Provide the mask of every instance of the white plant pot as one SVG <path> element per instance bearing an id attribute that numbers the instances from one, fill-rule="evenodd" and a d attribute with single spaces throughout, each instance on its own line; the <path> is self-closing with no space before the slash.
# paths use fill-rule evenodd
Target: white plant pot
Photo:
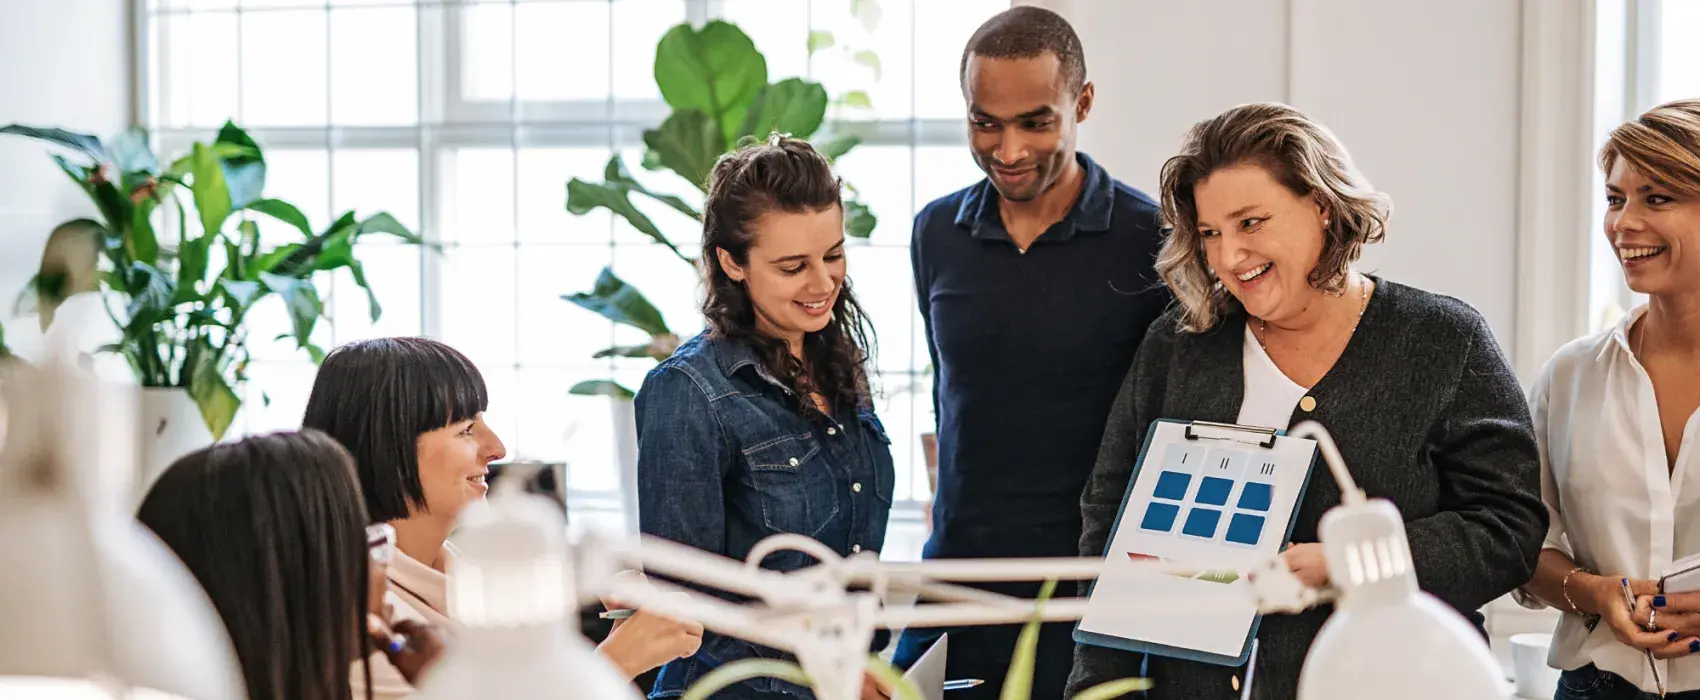
<path id="1" fill-rule="evenodd" d="M 638 442 L 635 421 L 635 405 L 633 400 L 615 397 L 609 397 L 615 445 L 615 454 L 620 477 L 622 509 L 628 534 L 636 534 L 639 530 L 638 507 L 638 483 L 637 464 Z"/>
<path id="2" fill-rule="evenodd" d="M 159 475 L 177 459 L 191 452 L 211 445 L 214 441 L 197 406 L 184 388 L 145 388 L 141 390 L 140 409 L 141 472 L 137 475 L 134 503 L 138 505 Z"/>

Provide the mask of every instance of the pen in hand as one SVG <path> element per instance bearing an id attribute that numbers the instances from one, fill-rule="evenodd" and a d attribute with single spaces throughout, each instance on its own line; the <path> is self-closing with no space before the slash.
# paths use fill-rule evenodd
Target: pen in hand
<path id="1" fill-rule="evenodd" d="M 1650 650 L 1644 649 L 1643 651 L 1647 659 L 1660 696 L 1664 696 L 1666 692 L 1666 687 L 1659 674 L 1655 660 Z M 1619 580 L 1629 613 L 1633 616 L 1636 610 L 1636 602 L 1633 590 L 1626 577 Z"/>
<path id="2" fill-rule="evenodd" d="M 944 683 L 943 690 L 948 691 L 969 689 L 980 685 L 985 682 L 981 679 L 959 679 L 957 680 L 949 680 Z"/>

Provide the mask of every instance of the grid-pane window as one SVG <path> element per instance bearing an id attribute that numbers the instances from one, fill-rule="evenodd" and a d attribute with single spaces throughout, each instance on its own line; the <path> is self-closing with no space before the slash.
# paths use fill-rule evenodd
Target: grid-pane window
<path id="1" fill-rule="evenodd" d="M 635 389 L 653 361 L 591 359 L 597 349 L 644 340 L 638 330 L 614 325 L 560 298 L 587 289 L 605 266 L 644 291 L 681 336 L 700 330 L 699 285 L 687 265 L 604 210 L 577 217 L 563 208 L 568 178 L 598 179 L 610 157 L 619 153 L 640 182 L 699 204 L 700 193 L 670 173 L 642 169 L 642 133 L 667 115 L 652 74 L 655 44 L 672 25 L 722 18 L 740 25 L 767 58 L 770 80 L 799 75 L 822 82 L 834 97 L 857 92 L 868 99 L 829 110 L 829 125 L 863 135 L 863 144 L 840 161 L 840 171 L 881 220 L 871 238 L 850 250 L 850 268 L 878 334 L 879 409 L 894 438 L 900 511 L 912 512 L 929 494 L 918 435 L 932 430 L 925 344 L 915 307 L 907 251 L 912 214 L 927 201 L 972 183 L 979 175 L 967 152 L 957 72 L 961 48 L 976 26 L 1010 3 L 999 0 L 138 0 L 143 10 L 143 113 L 163 152 L 176 154 L 230 118 L 247 128 L 269 155 L 268 194 L 296 203 L 319 229 L 339 212 L 386 210 L 443 248 L 439 254 L 389 242 L 363 244 L 360 255 L 385 311 L 376 324 L 367 317 L 365 297 L 345 276 L 331 282 L 319 343 L 324 346 L 380 335 L 427 334 L 465 351 L 483 370 L 493 392 L 489 419 L 515 456 L 567 462 L 573 495 L 583 502 L 619 500 L 615 414 L 606 398 L 568 395 L 580 380 L 612 378 Z M 250 432 L 297 426 L 314 368 L 290 342 L 270 340 L 287 330 L 283 313 L 263 308 L 239 430 Z M 688 250 L 698 243 L 692 221 L 662 208 L 650 213 L 673 241 Z M 266 239 L 285 242 L 290 231 L 266 222 Z"/>

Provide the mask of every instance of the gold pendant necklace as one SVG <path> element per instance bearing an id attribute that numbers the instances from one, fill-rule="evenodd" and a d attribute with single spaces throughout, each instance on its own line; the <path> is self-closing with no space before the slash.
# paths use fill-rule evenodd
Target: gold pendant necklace
<path id="1" fill-rule="evenodd" d="M 1348 340 L 1355 335 L 1355 331 L 1361 323 L 1362 317 L 1366 310 L 1370 285 L 1367 278 L 1360 276 L 1360 287 L 1361 293 L 1360 310 L 1352 328 L 1347 336 Z M 1267 323 L 1265 319 L 1258 317 L 1258 332 L 1255 334 L 1261 348 L 1268 354 L 1268 348 L 1266 344 Z"/>

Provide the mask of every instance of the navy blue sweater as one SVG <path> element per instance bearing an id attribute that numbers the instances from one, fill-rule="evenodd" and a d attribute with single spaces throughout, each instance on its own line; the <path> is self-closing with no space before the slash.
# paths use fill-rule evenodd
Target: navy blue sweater
<path id="1" fill-rule="evenodd" d="M 1001 220 L 998 195 L 987 180 L 930 203 L 915 220 L 911 254 L 919 302 L 935 372 L 934 402 L 938 422 L 939 486 L 933 512 L 933 534 L 924 551 L 927 558 L 1006 556 L 1075 556 L 1081 528 L 1080 496 L 1095 462 L 1108 413 L 1147 327 L 1163 312 L 1171 298 L 1152 267 L 1160 241 L 1156 205 L 1150 197 L 1115 180 L 1085 154 L 1076 155 L 1086 174 L 1081 194 L 1067 217 L 1044 232 L 1024 254 L 1015 246 Z"/>

